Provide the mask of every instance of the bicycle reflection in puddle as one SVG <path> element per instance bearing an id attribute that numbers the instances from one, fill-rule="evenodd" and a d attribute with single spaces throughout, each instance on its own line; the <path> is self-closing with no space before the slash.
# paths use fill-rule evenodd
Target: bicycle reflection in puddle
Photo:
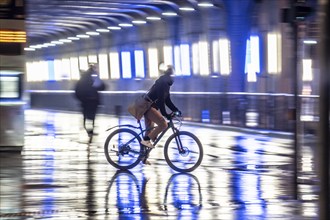
<path id="1" fill-rule="evenodd" d="M 129 171 L 118 170 L 109 182 L 105 199 L 106 208 L 106 213 L 113 214 L 116 212 L 120 215 L 124 215 L 126 216 L 130 214 L 138 215 L 135 219 L 139 219 L 138 216 L 153 215 L 162 215 L 166 216 L 175 214 L 180 220 L 180 216 L 189 217 L 190 215 L 193 219 L 198 218 L 198 214 L 202 206 L 202 200 L 201 187 L 197 177 L 189 173 L 177 173 L 172 175 L 167 182 L 165 190 L 162 204 L 149 203 L 148 200 L 158 201 L 157 198 L 150 198 L 150 193 L 146 197 L 146 189 L 148 181 L 141 173 L 135 175 Z M 156 197 L 156 193 L 151 194 Z M 151 206 L 157 206 L 156 209 Z"/>

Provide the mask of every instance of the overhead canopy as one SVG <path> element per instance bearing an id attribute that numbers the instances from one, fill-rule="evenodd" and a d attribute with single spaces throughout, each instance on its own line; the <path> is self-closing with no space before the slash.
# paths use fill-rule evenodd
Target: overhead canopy
<path id="1" fill-rule="evenodd" d="M 52 38 L 76 36 L 87 31 L 94 31 L 97 29 L 106 29 L 110 26 L 117 26 L 122 23 L 132 23 L 132 21 L 146 21 L 148 17 L 156 17 L 176 16 L 180 15 L 181 9 L 185 10 L 187 6 L 198 9 L 198 4 L 208 2 L 205 0 L 201 1 L 193 0 L 46 0 L 26 0 L 26 27 L 29 44 L 37 43 L 41 43 Z M 223 0 L 214 1 L 208 1 L 215 5 L 219 5 Z"/>

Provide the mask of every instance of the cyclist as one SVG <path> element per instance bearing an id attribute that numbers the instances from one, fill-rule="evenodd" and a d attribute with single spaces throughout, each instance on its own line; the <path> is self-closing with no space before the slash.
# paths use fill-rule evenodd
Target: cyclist
<path id="1" fill-rule="evenodd" d="M 171 110 L 177 114 L 181 116 L 181 111 L 175 106 L 171 100 L 170 95 L 170 88 L 174 82 L 173 77 L 174 71 L 173 67 L 169 65 L 162 76 L 157 79 L 149 91 L 146 95 L 146 99 L 150 100 L 154 103 L 149 110 L 144 114 L 145 122 L 145 127 L 148 129 L 154 126 L 154 128 L 147 131 L 141 142 L 141 144 L 149 148 L 155 148 L 151 141 L 155 141 L 159 133 L 160 133 L 167 128 L 167 122 L 164 117 L 168 119 L 172 116 L 166 112 L 165 105 Z M 155 122 L 157 125 L 155 128 L 154 125 Z M 144 163 L 150 163 L 145 160 Z"/>

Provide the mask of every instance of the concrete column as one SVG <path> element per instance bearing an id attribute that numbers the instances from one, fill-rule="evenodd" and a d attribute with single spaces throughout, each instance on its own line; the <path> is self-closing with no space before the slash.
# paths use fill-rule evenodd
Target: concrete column
<path id="1" fill-rule="evenodd" d="M 330 140 L 329 136 L 330 132 L 330 112 L 330 65 L 330 26 L 329 22 L 330 16 L 330 0 L 319 0 L 320 6 L 319 20 L 320 22 L 320 40 L 319 44 L 320 66 L 320 99 L 319 103 L 320 111 L 319 132 L 320 142 L 318 151 L 319 155 L 317 162 L 318 162 L 320 187 L 319 196 L 319 216 L 320 220 L 326 220 L 330 219 L 330 150 Z"/>
<path id="2" fill-rule="evenodd" d="M 245 58 L 246 40 L 249 34 L 251 23 L 251 10 L 255 2 L 251 0 L 226 0 L 225 4 L 227 15 L 227 28 L 229 39 L 230 37 L 231 49 L 232 71 L 228 80 L 228 92 L 243 92 L 245 89 L 245 75 L 244 70 L 245 62 Z"/>

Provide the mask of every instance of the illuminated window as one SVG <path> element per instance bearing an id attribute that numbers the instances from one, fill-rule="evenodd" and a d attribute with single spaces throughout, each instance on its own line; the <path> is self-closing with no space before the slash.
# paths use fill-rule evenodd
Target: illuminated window
<path id="1" fill-rule="evenodd" d="M 39 80 L 36 81 L 47 81 L 49 78 L 48 63 L 47 61 L 39 61 L 38 64 L 38 72 Z"/>
<path id="2" fill-rule="evenodd" d="M 97 56 L 95 55 L 89 55 L 88 58 L 88 63 L 98 63 L 97 58 Z"/>
<path id="3" fill-rule="evenodd" d="M 132 71 L 131 64 L 131 56 L 130 52 L 126 51 L 122 51 L 124 52 L 121 52 L 121 60 L 122 74 L 123 78 L 130 79 L 128 78 L 132 78 L 132 73 L 131 69 Z"/>
<path id="4" fill-rule="evenodd" d="M 245 64 L 245 71 L 243 72 L 248 73 L 249 69 L 249 68 L 251 65 L 251 50 L 250 39 L 248 39 L 246 43 L 246 49 Z"/>
<path id="5" fill-rule="evenodd" d="M 304 59 L 302 60 L 303 68 L 303 81 L 313 81 L 312 64 L 312 60 L 310 59 Z"/>
<path id="6" fill-rule="evenodd" d="M 99 54 L 99 70 L 100 78 L 103 79 L 108 79 L 109 77 L 109 72 L 108 59 L 107 54 Z"/>
<path id="7" fill-rule="evenodd" d="M 189 76 L 191 75 L 190 64 L 190 48 L 188 44 L 182 44 L 181 46 L 180 44 L 181 60 L 181 69 L 182 75 Z M 208 68 L 208 65 L 207 66 Z"/>
<path id="8" fill-rule="evenodd" d="M 88 61 L 87 56 L 80 56 L 79 59 L 79 70 L 84 71 L 86 71 L 88 68 Z"/>
<path id="9" fill-rule="evenodd" d="M 47 61 L 48 71 L 48 80 L 52 80 L 51 81 L 55 80 L 54 71 L 54 60 L 49 60 Z"/>
<path id="10" fill-rule="evenodd" d="M 56 59 L 55 61 L 54 59 L 54 78 L 57 82 L 58 81 L 62 80 L 63 73 L 61 72 L 63 72 L 62 67 L 62 60 L 60 60 Z"/>
<path id="11" fill-rule="evenodd" d="M 250 37 L 251 47 L 251 63 L 255 72 L 258 73 L 260 73 L 260 59 L 259 42 L 259 37 L 257 36 L 252 36 Z"/>
<path id="12" fill-rule="evenodd" d="M 215 73 L 219 73 L 219 59 L 220 61 L 219 56 L 219 42 L 217 41 L 213 41 L 212 44 L 212 49 L 213 57 L 212 55 L 213 60 L 212 58 L 213 66 L 213 72 Z"/>
<path id="13" fill-rule="evenodd" d="M 200 74 L 204 76 L 210 75 L 209 74 L 209 52 L 208 43 L 205 41 L 200 41 L 199 44 L 199 51 L 200 55 L 199 59 L 200 63 Z"/>
<path id="14" fill-rule="evenodd" d="M 229 75 L 231 71 L 231 66 L 230 53 L 230 49 L 229 40 L 227 39 L 220 39 L 219 41 L 219 45 L 220 63 L 220 71 L 221 75 Z"/>
<path id="15" fill-rule="evenodd" d="M 42 75 L 41 77 L 39 73 L 41 69 L 41 68 L 40 62 L 39 61 L 35 61 L 34 63 L 33 61 L 33 68 L 34 72 L 32 81 L 38 82 L 36 81 L 42 81 Z"/>
<path id="16" fill-rule="evenodd" d="M 120 71 L 119 56 L 117 52 L 111 52 L 109 53 L 110 65 L 110 78 L 113 79 L 119 79 L 120 77 Z"/>
<path id="17" fill-rule="evenodd" d="M 163 51 L 164 49 L 164 63 L 166 66 L 169 65 L 173 65 L 173 59 L 172 46 L 164 46 Z"/>
<path id="18" fill-rule="evenodd" d="M 190 48 L 188 44 L 182 44 L 179 46 L 175 46 L 174 49 L 174 59 L 175 75 L 179 75 L 178 76 L 182 75 L 187 76 L 191 75 L 190 60 Z"/>
<path id="19" fill-rule="evenodd" d="M 38 80 L 37 73 L 37 67 L 36 62 L 27 62 L 26 64 L 27 78 L 27 82 L 31 82 L 36 81 L 37 78 Z"/>
<path id="20" fill-rule="evenodd" d="M 259 42 L 259 37 L 257 36 L 252 36 L 247 40 L 246 45 L 246 50 L 245 69 L 245 73 L 247 73 L 247 81 L 250 82 L 256 82 L 257 80 L 256 74 L 259 73 L 260 73 L 260 65 Z"/>
<path id="21" fill-rule="evenodd" d="M 181 63 L 180 48 L 179 46 L 175 46 L 174 49 L 174 59 L 175 71 L 175 75 L 182 75 L 181 68 Z"/>
<path id="22" fill-rule="evenodd" d="M 70 58 L 71 72 L 71 79 L 76 80 L 80 78 L 79 63 L 78 58 L 76 57 L 72 57 Z"/>
<path id="23" fill-rule="evenodd" d="M 193 69 L 193 73 L 196 75 L 200 73 L 199 62 L 200 58 L 199 60 L 199 47 L 197 43 L 194 43 L 192 46 L 192 55 Z"/>
<path id="24" fill-rule="evenodd" d="M 145 76 L 144 58 L 144 54 L 142 50 L 136 50 L 134 51 L 135 65 L 135 76 L 137 77 L 144 78 Z"/>
<path id="25" fill-rule="evenodd" d="M 38 61 L 34 62 L 33 63 L 33 70 L 34 72 L 33 77 L 33 81 L 37 81 L 35 82 L 41 81 L 41 77 L 39 76 L 40 66 Z"/>
<path id="26" fill-rule="evenodd" d="M 33 61 L 35 62 L 30 62 L 26 63 L 27 79 L 28 82 L 40 81 L 44 81 L 49 79 L 49 62 L 47 61 Z"/>
<path id="27" fill-rule="evenodd" d="M 149 70 L 149 76 L 152 78 L 158 77 L 159 76 L 158 63 L 159 65 L 158 56 L 158 52 L 156 48 L 149 48 L 148 51 Z"/>
<path id="28" fill-rule="evenodd" d="M 32 73 L 32 68 L 33 70 L 32 65 L 32 63 L 30 62 L 26 62 L 26 80 L 27 82 L 31 82 L 32 81 L 31 79 Z"/>
<path id="29" fill-rule="evenodd" d="M 281 38 L 279 34 L 277 33 L 268 33 L 267 38 L 267 53 L 268 69 L 268 73 L 271 74 L 277 74 L 281 72 Z"/>
<path id="30" fill-rule="evenodd" d="M 70 79 L 71 71 L 70 63 L 70 59 L 62 59 L 62 70 L 63 78 L 66 79 Z"/>

